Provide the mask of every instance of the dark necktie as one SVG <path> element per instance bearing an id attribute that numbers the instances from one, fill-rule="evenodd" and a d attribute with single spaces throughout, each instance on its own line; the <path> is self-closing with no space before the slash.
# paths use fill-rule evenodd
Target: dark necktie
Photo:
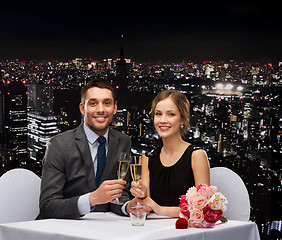
<path id="1" fill-rule="evenodd" d="M 96 186 L 98 189 L 98 187 L 100 183 L 101 177 L 103 173 L 106 163 L 106 151 L 105 146 L 106 138 L 103 136 L 99 136 L 98 139 L 99 144 L 98 149 L 97 158 L 98 162 L 97 164 L 96 181 Z"/>

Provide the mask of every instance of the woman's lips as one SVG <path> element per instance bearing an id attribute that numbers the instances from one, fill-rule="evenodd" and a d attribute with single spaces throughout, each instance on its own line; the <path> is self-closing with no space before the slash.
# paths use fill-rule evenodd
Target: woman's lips
<path id="1" fill-rule="evenodd" d="M 168 131 L 170 127 L 168 126 L 159 126 L 160 131 L 164 131 L 162 132 L 167 131 Z"/>

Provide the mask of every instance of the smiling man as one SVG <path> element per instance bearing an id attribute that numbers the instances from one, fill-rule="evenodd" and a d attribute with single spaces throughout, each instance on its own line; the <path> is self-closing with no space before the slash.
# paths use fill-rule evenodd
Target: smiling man
<path id="1" fill-rule="evenodd" d="M 88 83 L 82 88 L 81 93 L 80 111 L 84 117 L 84 122 L 77 128 L 57 135 L 49 140 L 43 162 L 43 168 L 40 201 L 40 213 L 37 219 L 50 218 L 77 218 L 92 211 L 111 211 L 121 215 L 126 215 L 130 209 L 132 202 L 123 205 L 112 204 L 111 201 L 119 196 L 122 202 L 129 202 L 129 176 L 125 176 L 125 180 L 117 180 L 117 170 L 118 158 L 121 152 L 130 152 L 131 146 L 131 142 L 129 137 L 109 127 L 114 115 L 117 110 L 117 103 L 115 90 L 110 83 L 104 80 L 93 80 Z"/>
<path id="2" fill-rule="evenodd" d="M 116 93 L 112 94 L 112 90 L 105 88 L 93 87 L 88 89 L 86 88 L 82 90 L 82 94 L 80 106 L 80 110 L 84 117 L 86 126 L 90 129 L 97 134 L 101 136 L 106 133 L 113 118 L 113 115 L 116 114 L 117 108 L 116 98 L 115 94 Z"/>

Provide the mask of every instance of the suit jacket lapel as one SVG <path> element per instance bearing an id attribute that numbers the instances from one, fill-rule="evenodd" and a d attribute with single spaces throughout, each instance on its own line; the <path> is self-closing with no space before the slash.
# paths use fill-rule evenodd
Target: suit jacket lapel
<path id="1" fill-rule="evenodd" d="M 95 178 L 94 173 L 94 168 L 92 159 L 90 151 L 89 146 L 83 127 L 83 122 L 77 129 L 75 133 L 76 144 L 80 150 L 85 166 L 86 177 L 88 181 L 89 189 L 90 191 L 94 191 L 96 188 Z"/>

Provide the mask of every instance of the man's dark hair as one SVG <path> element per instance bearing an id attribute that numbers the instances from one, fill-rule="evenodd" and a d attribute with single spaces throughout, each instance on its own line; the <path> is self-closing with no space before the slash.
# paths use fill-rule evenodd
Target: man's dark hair
<path id="1" fill-rule="evenodd" d="M 102 79 L 94 79 L 96 80 L 92 80 L 86 83 L 87 84 L 83 86 L 81 90 L 81 102 L 83 103 L 85 100 L 86 94 L 88 89 L 95 87 L 109 89 L 112 93 L 112 95 L 115 103 L 117 101 L 117 97 L 115 88 L 113 87 L 111 83 L 106 80 Z"/>

